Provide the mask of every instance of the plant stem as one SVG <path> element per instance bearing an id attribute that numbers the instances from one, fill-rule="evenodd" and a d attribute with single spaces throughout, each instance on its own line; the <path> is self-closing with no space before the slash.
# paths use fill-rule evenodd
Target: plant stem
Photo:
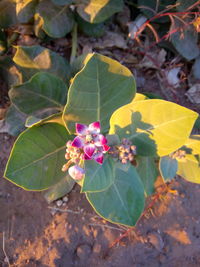
<path id="1" fill-rule="evenodd" d="M 77 49 L 77 23 L 75 23 L 73 28 L 72 35 L 72 47 L 70 59 L 70 64 L 72 64 L 72 63 L 76 57 Z"/>

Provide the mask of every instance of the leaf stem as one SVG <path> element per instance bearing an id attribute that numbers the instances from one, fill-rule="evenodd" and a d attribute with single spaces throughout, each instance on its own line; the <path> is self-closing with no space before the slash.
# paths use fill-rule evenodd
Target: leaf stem
<path id="1" fill-rule="evenodd" d="M 72 63 L 76 57 L 77 49 L 77 23 L 75 23 L 72 31 L 72 47 L 70 59 L 70 64 L 72 64 Z"/>

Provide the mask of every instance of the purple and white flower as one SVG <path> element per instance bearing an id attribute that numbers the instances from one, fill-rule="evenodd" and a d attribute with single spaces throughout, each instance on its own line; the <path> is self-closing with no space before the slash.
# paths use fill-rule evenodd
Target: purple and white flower
<path id="1" fill-rule="evenodd" d="M 93 159 L 100 164 L 104 163 L 103 162 L 103 154 L 107 152 L 110 148 L 107 144 L 107 140 L 105 136 L 101 134 L 100 133 L 100 122 L 94 122 L 88 125 L 76 123 L 76 133 L 77 135 L 72 142 L 71 145 L 77 148 L 82 149 L 83 149 L 84 157 L 85 160 L 89 160 Z"/>
<path id="2" fill-rule="evenodd" d="M 95 160 L 98 164 L 103 164 L 104 154 L 111 148 L 107 144 L 107 140 L 104 135 L 100 134 L 100 122 L 94 122 L 88 125 L 76 123 L 76 136 L 73 141 L 68 141 L 66 145 L 67 147 L 65 157 L 69 161 L 63 166 L 62 170 L 64 171 L 68 170 L 69 175 L 76 180 L 80 180 L 84 177 L 85 171 L 81 166 L 83 165 L 83 160 Z M 72 164 L 76 164 L 70 167 L 68 167 Z"/>

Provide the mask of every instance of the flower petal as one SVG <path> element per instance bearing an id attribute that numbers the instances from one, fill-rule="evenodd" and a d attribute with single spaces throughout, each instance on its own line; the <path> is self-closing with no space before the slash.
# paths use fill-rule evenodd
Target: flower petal
<path id="1" fill-rule="evenodd" d="M 103 164 L 103 158 L 104 160 L 103 153 L 99 152 L 101 153 L 96 153 L 93 158 L 97 163 L 102 164 Z"/>
<path id="2" fill-rule="evenodd" d="M 104 146 L 103 144 L 103 152 L 107 152 L 110 148 L 109 146 L 105 144 Z"/>
<path id="3" fill-rule="evenodd" d="M 86 155 L 90 158 L 91 158 L 94 153 L 96 148 L 94 144 L 86 144 L 83 149 Z"/>
<path id="4" fill-rule="evenodd" d="M 68 170 L 69 175 L 74 179 L 77 180 L 81 180 L 83 177 L 85 173 L 85 170 L 79 166 L 77 165 L 73 165 L 75 166 L 71 166 Z"/>
<path id="5" fill-rule="evenodd" d="M 84 154 L 84 158 L 82 159 L 87 160 L 91 160 L 92 158 L 87 156 L 87 154 Z"/>
<path id="6" fill-rule="evenodd" d="M 98 121 L 96 122 L 94 122 L 88 125 L 90 126 L 87 128 L 89 128 L 89 132 L 90 131 L 93 133 L 100 133 L 100 122 Z"/>
<path id="7" fill-rule="evenodd" d="M 84 124 L 82 124 L 76 123 L 76 133 L 79 135 L 86 135 L 87 134 L 88 126 Z"/>
<path id="8" fill-rule="evenodd" d="M 84 146 L 84 142 L 83 138 L 82 138 L 78 136 L 73 139 L 75 140 L 73 140 L 71 145 L 74 147 L 81 148 Z"/>
<path id="9" fill-rule="evenodd" d="M 107 144 L 107 140 L 105 136 L 101 134 L 98 134 L 94 141 L 95 141 L 95 145 L 97 146 L 101 146 Z"/>

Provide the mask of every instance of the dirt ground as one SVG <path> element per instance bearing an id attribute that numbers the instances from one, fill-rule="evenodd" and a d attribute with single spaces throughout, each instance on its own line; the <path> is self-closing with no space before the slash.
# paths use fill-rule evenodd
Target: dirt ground
<path id="1" fill-rule="evenodd" d="M 68 201 L 58 208 L 55 203 L 48 205 L 41 193 L 24 191 L 3 178 L 4 169 L 13 143 L 15 138 L 5 134 L 0 134 L 0 267 L 66 267 L 77 266 L 84 267 L 88 266 L 103 267 L 180 267 L 200 267 L 200 211 L 199 207 L 200 193 L 200 185 L 189 183 L 177 177 L 169 187 L 175 191 L 167 191 L 155 204 L 153 208 L 146 213 L 134 230 L 129 232 L 126 236 L 113 246 L 111 245 L 128 229 L 107 222 L 95 214 L 83 194 L 79 193 L 80 189 L 77 185 L 68 196 Z M 137 81 L 141 91 L 145 91 L 162 94 L 159 81 L 154 72 L 148 71 L 144 73 L 137 72 Z M 189 103 L 184 94 L 186 89 L 182 87 L 174 100 L 175 102 L 199 111 L 198 107 Z M 112 50 L 113 55 L 121 62 L 131 67 L 131 64 L 124 62 L 125 55 L 117 50 Z M 173 94 L 167 99 L 173 101 Z M 134 74 L 136 69 L 131 68 Z M 168 94 L 166 90 L 164 97 Z"/>

